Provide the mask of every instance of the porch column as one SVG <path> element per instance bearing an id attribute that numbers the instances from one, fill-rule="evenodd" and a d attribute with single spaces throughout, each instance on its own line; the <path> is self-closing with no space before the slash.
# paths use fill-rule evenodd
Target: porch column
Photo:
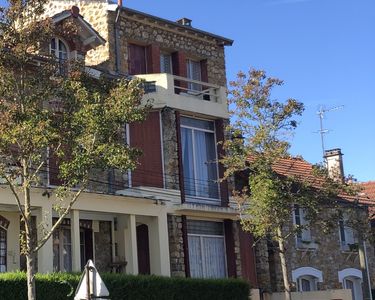
<path id="1" fill-rule="evenodd" d="M 153 219 L 149 227 L 150 253 L 151 273 L 164 276 L 170 276 L 170 263 L 169 244 L 168 233 L 167 216 L 166 212 L 162 212 L 159 216 L 151 218 Z"/>
<path id="2" fill-rule="evenodd" d="M 126 269 L 128 274 L 134 274 L 134 275 L 138 274 L 138 262 L 137 247 L 136 224 L 136 219 L 135 215 L 129 215 L 127 218 L 125 233 L 125 256 L 127 263 Z"/>
<path id="3" fill-rule="evenodd" d="M 37 257 L 38 255 L 38 272 L 41 273 L 53 272 L 53 237 L 51 236 L 46 242 L 43 246 L 38 252 Z M 46 231 L 50 230 L 52 226 L 52 205 L 47 203 L 45 205 L 37 209 L 36 216 L 36 220 L 37 224 L 42 224 Z M 44 236 L 44 230 L 38 225 L 37 230 L 38 240 Z"/>
<path id="4" fill-rule="evenodd" d="M 80 242 L 80 224 L 79 217 L 80 215 L 79 210 L 71 210 L 70 214 L 71 218 L 70 217 L 71 223 L 71 234 L 72 256 L 72 271 L 75 272 L 80 272 L 81 270 L 81 263 Z"/>

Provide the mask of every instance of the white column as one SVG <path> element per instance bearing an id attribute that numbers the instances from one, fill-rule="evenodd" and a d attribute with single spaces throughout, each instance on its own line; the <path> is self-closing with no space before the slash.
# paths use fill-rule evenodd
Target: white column
<path id="1" fill-rule="evenodd" d="M 167 214 L 164 212 L 158 216 L 153 218 L 149 228 L 150 255 L 151 274 L 166 276 L 170 276 L 170 265 L 169 244 L 168 235 Z"/>
<path id="2" fill-rule="evenodd" d="M 79 217 L 80 215 L 79 210 L 71 210 L 70 214 L 71 218 L 71 244 L 72 250 L 71 248 L 72 254 L 72 271 L 75 272 L 80 272 L 81 270 L 81 263 L 80 242 L 80 224 Z"/>
<path id="3" fill-rule="evenodd" d="M 38 272 L 41 273 L 53 272 L 53 239 L 52 235 L 38 252 Z M 47 204 L 42 207 L 37 209 L 36 218 L 37 216 L 37 230 L 38 240 L 44 237 L 44 231 L 41 225 L 48 231 L 52 228 L 52 208 L 51 204 Z"/>
<path id="4" fill-rule="evenodd" d="M 127 263 L 126 269 L 128 274 L 134 274 L 134 275 L 138 274 L 138 261 L 137 248 L 136 225 L 136 219 L 135 215 L 129 215 L 127 219 L 127 227 L 125 230 L 125 256 Z"/>

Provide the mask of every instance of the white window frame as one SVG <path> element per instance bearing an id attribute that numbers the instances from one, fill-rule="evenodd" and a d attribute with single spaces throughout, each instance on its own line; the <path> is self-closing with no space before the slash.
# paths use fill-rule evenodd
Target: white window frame
<path id="1" fill-rule="evenodd" d="M 301 291 L 302 287 L 302 284 L 301 279 L 305 279 L 310 281 L 310 286 L 314 287 L 316 292 L 317 289 L 318 291 L 318 282 L 323 282 L 323 280 L 322 271 L 312 267 L 302 267 L 296 269 L 292 271 L 292 281 L 296 283 L 298 291 Z M 313 291 L 315 290 L 310 290 Z"/>
<path id="2" fill-rule="evenodd" d="M 361 270 L 353 268 L 347 268 L 338 272 L 338 275 L 339 281 L 342 285 L 344 289 L 348 289 L 347 284 L 347 280 L 349 280 L 353 282 L 354 291 L 353 292 L 355 297 L 356 298 L 352 300 L 361 300 L 363 299 L 362 286 L 363 276 Z"/>
<path id="3" fill-rule="evenodd" d="M 319 246 L 312 240 L 312 236 L 310 227 L 306 227 L 308 228 L 301 230 L 303 231 L 299 234 L 295 234 L 296 247 L 300 249 L 315 249 Z M 304 209 L 296 205 L 295 204 L 293 211 L 293 224 L 296 228 L 297 225 L 308 225 L 308 221 L 304 218 L 305 214 Z M 296 209 L 298 209 L 299 215 L 298 213 L 300 224 L 297 224 L 297 222 L 296 217 L 297 219 Z"/>
<path id="4" fill-rule="evenodd" d="M 199 196 L 194 196 L 185 194 L 186 199 L 191 202 L 199 202 L 203 204 L 214 204 L 221 205 L 220 185 L 218 181 L 219 179 L 219 167 L 217 162 L 218 160 L 217 146 L 216 127 L 215 122 L 212 120 L 203 119 L 199 118 L 194 118 L 190 116 L 186 115 L 182 115 L 181 118 L 188 118 L 193 119 L 200 120 L 213 123 L 213 131 L 211 130 L 194 127 L 180 124 L 181 129 L 184 128 L 190 129 L 194 131 L 195 130 L 212 133 L 214 134 L 215 151 L 216 169 L 217 179 L 218 198 L 203 197 Z M 192 140 L 194 169 L 194 177 L 197 178 L 195 163 L 196 162 L 195 157 L 195 140 L 193 136 Z M 195 189 L 197 192 L 197 185 L 199 184 L 195 178 Z M 182 142 L 181 145 L 182 147 Z"/>
<path id="5" fill-rule="evenodd" d="M 59 242 L 58 246 L 59 256 L 59 264 L 56 271 L 61 272 L 72 272 L 72 270 L 65 270 L 64 265 L 64 245 L 70 245 L 71 248 L 70 257 L 69 256 L 71 268 L 72 266 L 72 261 L 73 263 L 72 257 L 73 245 L 70 228 L 69 226 L 61 226 L 60 228 L 56 229 L 56 233 L 58 233 L 58 238 Z M 64 231 L 65 231 L 69 232 L 70 236 L 70 244 L 68 244 L 64 243 Z M 54 239 L 54 237 L 51 238 Z M 55 267 L 54 265 L 53 268 Z"/>
<path id="6" fill-rule="evenodd" d="M 202 61 L 189 58 L 187 58 L 186 61 L 187 74 L 186 75 L 188 79 L 201 82 L 202 80 L 202 71 L 201 62 Z M 202 89 L 202 85 L 197 83 L 188 82 L 188 94 L 189 92 L 193 94 L 200 93 Z M 199 64 L 199 78 L 197 79 L 192 78 L 193 76 L 193 71 L 192 64 L 191 62 Z"/>
<path id="7" fill-rule="evenodd" d="M 56 59 L 60 65 L 59 66 L 59 74 L 61 75 L 63 74 L 63 70 L 61 66 L 63 63 L 67 63 L 68 64 L 70 57 L 70 50 L 68 45 L 65 40 L 59 37 L 56 36 L 52 38 L 49 44 L 49 52 L 52 56 L 52 49 L 51 44 L 53 39 L 55 42 L 55 50 L 54 56 L 55 54 Z M 65 46 L 66 50 L 66 60 L 60 59 L 59 53 L 63 51 L 60 51 L 59 46 L 59 41 Z M 68 70 L 68 66 L 67 64 L 67 68 Z"/>
<path id="8" fill-rule="evenodd" d="M 348 251 L 352 252 L 355 251 L 350 249 L 350 245 L 358 244 L 358 239 L 353 228 L 350 227 L 345 224 L 346 223 L 348 219 L 348 215 L 346 214 L 342 214 L 344 215 L 340 218 L 338 226 L 339 234 L 340 247 L 342 251 L 348 252 Z M 342 233 L 342 231 L 344 236 L 345 240 L 343 240 Z"/>

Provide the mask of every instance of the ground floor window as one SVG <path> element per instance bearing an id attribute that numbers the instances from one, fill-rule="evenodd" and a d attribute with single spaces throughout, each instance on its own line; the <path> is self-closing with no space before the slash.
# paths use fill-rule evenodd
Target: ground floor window
<path id="1" fill-rule="evenodd" d="M 361 300 L 363 299 L 362 294 L 361 279 L 353 276 L 349 276 L 349 277 L 344 278 L 343 283 L 344 288 L 346 289 L 350 289 L 352 294 L 352 299 L 355 300 Z"/>
<path id="2" fill-rule="evenodd" d="M 55 272 L 61 271 L 62 272 L 72 272 L 72 254 L 71 233 L 70 228 L 62 227 L 58 229 L 53 233 L 53 268 Z"/>
<path id="3" fill-rule="evenodd" d="M 323 282 L 323 280 L 322 271 L 319 270 L 312 267 L 301 267 L 292 271 L 292 281 L 296 283 L 296 285 L 297 291 L 302 292 L 318 291 L 318 282 Z"/>
<path id="4" fill-rule="evenodd" d="M 6 272 L 7 270 L 7 231 L 3 228 L 0 227 L 0 272 Z"/>
<path id="5" fill-rule="evenodd" d="M 189 255 L 190 271 L 191 277 L 202 278 L 222 278 L 227 276 L 225 247 L 223 223 L 221 222 L 200 221 L 194 220 L 188 220 L 187 224 L 188 230 L 188 243 Z"/>
<path id="6" fill-rule="evenodd" d="M 297 283 L 298 285 L 297 290 L 301 292 L 317 291 L 317 278 L 312 276 L 302 276 L 298 278 Z"/>

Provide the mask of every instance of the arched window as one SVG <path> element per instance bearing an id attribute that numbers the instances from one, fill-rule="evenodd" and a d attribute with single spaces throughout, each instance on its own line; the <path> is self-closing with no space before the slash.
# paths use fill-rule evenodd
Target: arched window
<path id="1" fill-rule="evenodd" d="M 315 291 L 318 289 L 318 282 L 322 282 L 323 280 L 321 271 L 311 267 L 302 267 L 292 271 L 292 278 L 293 282 L 296 282 L 297 290 L 298 291 L 302 292 Z"/>
<path id="2" fill-rule="evenodd" d="M 5 228 L 0 227 L 0 273 L 8 271 L 7 270 L 7 232 Z"/>
<path id="3" fill-rule="evenodd" d="M 59 64 L 59 74 L 61 75 L 65 74 L 67 69 L 67 65 L 66 64 L 69 57 L 69 53 L 68 48 L 65 42 L 58 38 L 53 38 L 51 39 L 50 48 L 50 54 L 54 55 L 56 58 Z"/>
<path id="4" fill-rule="evenodd" d="M 348 268 L 342 270 L 338 272 L 339 280 L 342 284 L 344 289 L 350 289 L 352 294 L 352 299 L 355 300 L 361 300 L 363 299 L 362 288 L 362 273 L 360 270 L 352 268 Z"/>

